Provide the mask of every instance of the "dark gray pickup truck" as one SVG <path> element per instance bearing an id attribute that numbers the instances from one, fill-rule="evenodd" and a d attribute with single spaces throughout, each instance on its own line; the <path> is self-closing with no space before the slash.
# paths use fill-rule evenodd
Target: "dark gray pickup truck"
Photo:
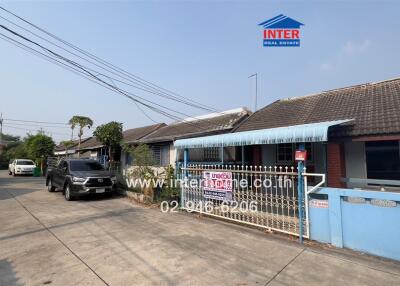
<path id="1" fill-rule="evenodd" d="M 99 193 L 108 193 L 112 192 L 116 179 L 114 175 L 110 171 L 104 170 L 103 166 L 95 160 L 87 159 L 62 159 L 56 167 L 50 169 L 47 174 L 46 183 L 49 192 L 53 192 L 57 189 L 61 189 L 67 201 L 73 200 L 74 198 L 85 195 Z"/>

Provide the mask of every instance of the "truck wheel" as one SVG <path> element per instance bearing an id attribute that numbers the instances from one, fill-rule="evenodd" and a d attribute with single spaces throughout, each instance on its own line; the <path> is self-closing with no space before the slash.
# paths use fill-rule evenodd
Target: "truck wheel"
<path id="1" fill-rule="evenodd" d="M 72 201 L 74 198 L 71 193 L 70 187 L 69 184 L 67 184 L 64 191 L 64 196 L 67 201 Z"/>
<path id="2" fill-rule="evenodd" d="M 55 191 L 55 187 L 53 185 L 51 177 L 50 179 L 48 179 L 47 185 L 47 189 L 49 192 L 53 192 Z"/>

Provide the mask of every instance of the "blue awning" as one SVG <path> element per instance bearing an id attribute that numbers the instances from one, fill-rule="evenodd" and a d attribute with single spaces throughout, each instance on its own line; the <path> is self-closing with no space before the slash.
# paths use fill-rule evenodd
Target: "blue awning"
<path id="1" fill-rule="evenodd" d="M 351 121 L 353 119 L 344 119 L 346 120 L 341 120 L 315 123 L 274 128 L 240 132 L 208 136 L 176 140 L 174 143 L 174 148 L 197 148 L 214 147 L 237 146 L 249 145 L 266 144 L 294 143 L 299 142 L 323 142 L 328 140 L 328 131 L 329 127 Z"/>

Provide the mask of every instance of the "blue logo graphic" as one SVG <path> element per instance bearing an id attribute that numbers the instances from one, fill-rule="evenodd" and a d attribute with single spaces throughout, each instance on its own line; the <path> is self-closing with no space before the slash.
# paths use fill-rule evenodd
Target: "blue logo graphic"
<path id="1" fill-rule="evenodd" d="M 258 25 L 264 27 L 263 36 L 263 47 L 300 47 L 300 28 L 303 24 L 293 19 L 282 14 L 277 16 L 261 23 Z"/>

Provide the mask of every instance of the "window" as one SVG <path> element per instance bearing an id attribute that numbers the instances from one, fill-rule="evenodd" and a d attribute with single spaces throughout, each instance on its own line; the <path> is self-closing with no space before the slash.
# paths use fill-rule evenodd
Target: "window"
<path id="1" fill-rule="evenodd" d="M 203 151 L 203 155 L 204 161 L 209 162 L 221 161 L 220 160 L 220 148 L 216 147 L 211 147 L 213 148 L 204 148 Z"/>
<path id="2" fill-rule="evenodd" d="M 158 166 L 168 166 L 169 164 L 169 145 L 154 145 L 156 146 L 152 146 L 151 149 L 153 153 L 153 160 L 155 165 Z"/>
<path id="3" fill-rule="evenodd" d="M 277 162 L 280 163 L 289 163 L 293 162 L 294 158 L 293 154 L 294 156 L 293 144 L 289 143 L 284 143 L 286 144 L 278 144 L 277 147 Z"/>
<path id="4" fill-rule="evenodd" d="M 285 144 L 280 144 L 276 145 L 277 147 L 276 151 L 277 153 L 276 158 L 277 156 L 277 163 L 284 164 L 293 163 L 295 160 L 295 151 L 299 149 L 299 147 L 300 143 L 293 144 L 291 143 L 283 143 Z M 313 162 L 314 158 L 313 153 L 313 147 L 312 143 L 308 142 L 306 143 L 305 144 L 305 149 L 307 152 L 307 161 L 305 162 Z"/>
<path id="5" fill-rule="evenodd" d="M 399 141 L 376 141 L 374 142 L 366 142 L 365 145 L 366 154 L 367 176 L 368 179 L 377 179 L 396 180 L 400 180 L 400 162 Z"/>
<path id="6" fill-rule="evenodd" d="M 17 160 L 15 165 L 34 165 L 34 162 L 30 160 Z"/>
<path id="7" fill-rule="evenodd" d="M 125 165 L 128 166 L 132 166 L 133 162 L 133 156 L 129 153 L 131 152 L 125 152 Z"/>
<path id="8" fill-rule="evenodd" d="M 99 163 L 97 161 L 89 160 L 72 160 L 74 161 L 70 161 L 70 170 L 73 171 L 92 171 L 103 170 L 103 166 Z"/>

